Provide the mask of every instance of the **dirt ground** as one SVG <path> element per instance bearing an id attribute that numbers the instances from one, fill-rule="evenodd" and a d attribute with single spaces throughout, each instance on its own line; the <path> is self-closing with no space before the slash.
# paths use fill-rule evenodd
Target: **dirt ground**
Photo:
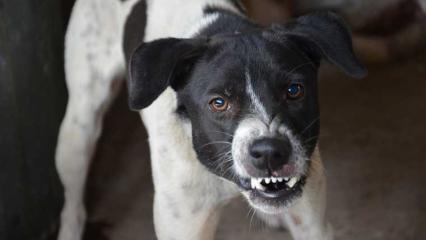
<path id="1" fill-rule="evenodd" d="M 369 76 L 361 81 L 348 78 L 330 66 L 323 66 L 320 79 L 321 129 L 320 146 L 328 177 L 328 218 L 334 227 L 336 239 L 355 240 L 372 240 L 376 239 L 397 240 L 407 239 L 412 240 L 425 239 L 424 232 L 426 228 L 426 160 L 424 156 L 426 152 L 426 55 L 419 55 L 403 62 L 396 62 L 382 66 L 368 66 Z M 155 239 L 152 220 L 152 202 L 153 194 L 146 137 L 138 116 L 127 111 L 126 98 L 121 95 L 108 115 L 105 125 L 105 131 L 100 141 L 100 147 L 94 162 L 87 189 L 87 199 L 90 223 L 87 227 L 86 238 L 92 240 L 108 239 L 112 240 Z M 252 219 L 245 202 L 238 198 L 226 208 L 221 220 L 216 239 L 224 240 L 281 239 L 291 239 L 287 232 L 267 228 L 256 218 Z"/>

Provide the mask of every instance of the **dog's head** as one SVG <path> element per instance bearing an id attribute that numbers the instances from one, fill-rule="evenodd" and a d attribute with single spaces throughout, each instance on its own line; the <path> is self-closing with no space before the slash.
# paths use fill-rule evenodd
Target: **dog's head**
<path id="1" fill-rule="evenodd" d="M 253 206 L 266 212 L 278 210 L 286 206 L 289 201 L 301 194 L 306 179 L 309 175 L 310 158 L 316 145 L 319 129 L 319 116 L 317 92 L 317 73 L 320 61 L 324 59 L 336 65 L 346 73 L 355 77 L 362 77 L 366 71 L 354 56 L 350 34 L 338 16 L 327 13 L 301 17 L 290 23 L 250 32 L 209 38 L 180 39 L 168 38 L 146 43 L 134 51 L 130 64 L 130 78 L 129 82 L 130 104 L 133 109 L 141 109 L 150 105 L 167 87 L 171 87 L 177 92 L 178 104 L 175 112 L 191 123 L 193 145 L 199 159 L 210 171 L 235 183 L 240 187 Z"/>

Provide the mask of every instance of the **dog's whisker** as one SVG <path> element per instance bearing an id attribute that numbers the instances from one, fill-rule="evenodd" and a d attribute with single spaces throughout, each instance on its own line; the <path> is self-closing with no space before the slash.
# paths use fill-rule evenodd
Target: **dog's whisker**
<path id="1" fill-rule="evenodd" d="M 315 136 L 311 137 L 304 141 L 303 144 L 308 144 L 310 142 L 319 138 L 319 136 Z"/>
<path id="2" fill-rule="evenodd" d="M 220 168 L 220 169 L 225 170 L 224 168 L 225 166 L 226 165 L 231 162 L 232 162 L 232 159 L 225 159 L 219 164 Z M 231 166 L 232 168 L 232 163 L 228 168 L 228 170 Z M 227 170 L 223 172 L 225 173 L 223 174 L 225 174 Z"/>
<path id="3" fill-rule="evenodd" d="M 310 124 L 309 123 L 307 127 L 305 127 L 305 129 L 299 134 L 302 135 L 311 127 L 319 120 L 319 117 L 315 118 Z"/>
<path id="4" fill-rule="evenodd" d="M 221 164 L 221 166 L 219 166 L 215 169 L 218 170 L 222 170 L 223 173 L 220 175 L 224 176 L 228 173 L 229 169 L 233 167 L 232 166 L 231 164 L 228 168 L 224 169 L 225 165 L 224 167 L 225 164 Z"/>
<path id="5" fill-rule="evenodd" d="M 232 160 L 233 159 L 230 160 L 229 159 L 222 161 L 220 164 L 219 169 L 223 169 L 222 170 L 229 165 L 230 162 L 231 164 Z M 232 164 L 231 165 L 232 167 Z"/>
<path id="6" fill-rule="evenodd" d="M 250 214 L 253 209 L 249 204 L 249 207 L 248 205 L 249 209 L 246 215 L 247 218 L 249 218 Z"/>
<path id="7" fill-rule="evenodd" d="M 252 225 L 253 219 L 256 213 L 256 209 L 253 208 L 253 210 L 250 221 L 249 227 L 249 231 L 251 231 L 252 227 Z"/>
<path id="8" fill-rule="evenodd" d="M 223 158 L 227 157 L 227 156 L 232 154 L 232 152 L 230 149 L 229 151 L 223 152 L 220 153 L 216 155 L 209 159 L 208 160 L 220 161 Z"/>
<path id="9" fill-rule="evenodd" d="M 232 145 L 232 143 L 227 141 L 214 141 L 207 143 L 197 148 L 200 149 L 210 145 L 217 144 L 223 144 Z"/>
<path id="10" fill-rule="evenodd" d="M 230 150 L 225 152 L 219 153 L 219 154 L 215 156 L 208 160 L 214 160 L 214 162 L 219 162 L 219 163 L 215 168 L 216 171 L 223 169 L 224 165 L 225 165 L 230 162 L 233 161 L 232 156 L 232 151 Z"/>
<path id="11" fill-rule="evenodd" d="M 234 137 L 234 135 L 226 132 L 214 130 L 214 131 L 209 130 L 211 131 L 205 131 L 208 132 L 214 132 L 224 134 L 231 137 Z"/>
<path id="12" fill-rule="evenodd" d="M 232 174 L 232 171 L 231 170 L 233 169 L 233 165 L 230 166 L 226 169 L 222 175 L 222 176 L 226 176 L 229 171 L 231 171 Z M 235 177 L 235 176 L 236 175 L 232 176 Z"/>
<path id="13" fill-rule="evenodd" d="M 224 158 L 223 157 L 228 155 L 233 153 L 230 151 L 225 151 L 227 152 L 222 152 L 213 157 L 212 157 L 211 161 L 213 159 L 220 160 L 220 158 Z"/>
<path id="14" fill-rule="evenodd" d="M 228 169 L 224 169 L 225 166 L 233 161 L 232 157 L 230 156 L 225 155 L 221 160 L 221 161 L 216 168 L 217 170 L 219 169 L 224 170 L 222 175 L 225 175 L 226 173 L 229 169 L 230 168 L 232 168 L 233 164 L 230 164 L 228 167 Z"/>

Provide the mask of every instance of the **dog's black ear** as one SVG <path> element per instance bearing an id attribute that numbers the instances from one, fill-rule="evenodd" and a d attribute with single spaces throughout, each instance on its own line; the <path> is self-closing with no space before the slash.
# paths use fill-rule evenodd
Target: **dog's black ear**
<path id="1" fill-rule="evenodd" d="M 207 39 L 187 39 L 165 38 L 146 43 L 142 43 L 139 47 L 135 49 L 131 56 L 129 63 L 129 77 L 128 81 L 129 99 L 129 107 L 134 110 L 139 110 L 148 106 L 169 86 L 176 89 L 183 83 L 185 78 L 191 70 L 192 66 L 203 53 L 207 46 Z"/>
<path id="2" fill-rule="evenodd" d="M 350 76 L 357 78 L 361 78 L 365 76 L 367 72 L 365 68 L 356 57 L 353 51 L 351 35 L 348 28 L 340 16 L 330 12 L 322 12 L 308 15 L 297 18 L 295 21 L 288 24 L 280 25 L 274 25 L 272 28 L 273 32 L 281 34 L 287 38 L 294 39 L 295 42 L 304 44 L 312 51 L 316 54 L 337 66 Z"/>

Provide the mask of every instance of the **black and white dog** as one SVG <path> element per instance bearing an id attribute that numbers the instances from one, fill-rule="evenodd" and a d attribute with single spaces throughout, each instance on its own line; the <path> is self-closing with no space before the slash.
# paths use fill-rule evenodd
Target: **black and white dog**
<path id="1" fill-rule="evenodd" d="M 59 173 L 65 188 L 65 204 L 61 219 L 60 240 L 80 240 L 84 224 L 83 188 L 90 161 L 101 129 L 103 115 L 120 86 L 117 82 L 125 76 L 126 63 L 123 45 L 126 20 L 146 4 L 146 23 L 126 30 L 145 34 L 142 44 L 135 49 L 129 61 L 128 83 L 131 108 L 139 110 L 148 132 L 155 189 L 154 218 L 156 233 L 160 240 L 180 239 L 185 240 L 213 239 L 220 208 L 233 197 L 242 194 L 265 220 L 275 226 L 286 226 L 296 240 L 319 240 L 332 239 L 332 232 L 324 217 L 326 183 L 318 150 L 319 118 L 317 87 L 317 73 L 321 58 L 329 61 L 351 76 L 362 77 L 366 71 L 354 56 L 350 34 L 340 18 L 330 13 L 320 13 L 301 17 L 286 24 L 263 28 L 249 21 L 237 0 L 149 0 L 142 2 L 135 0 L 77 0 L 71 18 L 66 38 L 66 73 L 69 92 L 69 102 L 59 135 L 56 159 Z"/>

